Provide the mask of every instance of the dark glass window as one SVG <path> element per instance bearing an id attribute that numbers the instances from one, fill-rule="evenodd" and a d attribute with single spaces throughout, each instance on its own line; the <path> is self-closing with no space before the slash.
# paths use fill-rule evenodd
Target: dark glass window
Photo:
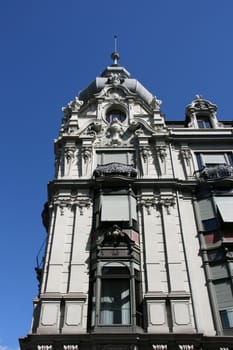
<path id="1" fill-rule="evenodd" d="M 218 224 L 216 218 L 213 218 L 205 220 L 202 221 L 204 230 L 206 231 L 210 231 L 215 230 L 218 228 Z"/>
<path id="2" fill-rule="evenodd" d="M 130 309 L 130 284 L 129 278 L 125 279 L 116 278 L 116 279 L 111 278 L 107 279 L 102 278 L 102 282 L 101 289 L 100 314 L 100 324 L 110 325 L 113 324 L 131 324 Z"/>
<path id="3" fill-rule="evenodd" d="M 210 128 L 212 127 L 208 116 L 198 116 L 197 119 L 198 127 L 201 128 Z"/>
<path id="4" fill-rule="evenodd" d="M 233 328 L 233 308 L 229 309 L 221 310 L 220 313 L 222 324 L 223 328 L 226 329 Z"/>
<path id="5" fill-rule="evenodd" d="M 121 122 L 121 123 L 125 121 L 126 117 L 125 113 L 121 112 L 123 111 L 117 110 L 112 110 L 108 112 L 106 116 L 106 121 L 110 123 L 114 120 L 117 120 Z"/>

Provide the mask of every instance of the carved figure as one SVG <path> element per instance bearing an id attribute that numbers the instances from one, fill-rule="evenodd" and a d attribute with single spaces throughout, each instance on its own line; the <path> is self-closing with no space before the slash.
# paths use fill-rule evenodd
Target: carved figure
<path id="1" fill-rule="evenodd" d="M 113 119 L 113 120 L 110 125 L 107 132 L 107 135 L 111 137 L 112 140 L 111 141 L 112 144 L 120 144 L 121 142 L 120 138 L 123 133 L 123 129 L 121 123 L 118 119 Z"/>

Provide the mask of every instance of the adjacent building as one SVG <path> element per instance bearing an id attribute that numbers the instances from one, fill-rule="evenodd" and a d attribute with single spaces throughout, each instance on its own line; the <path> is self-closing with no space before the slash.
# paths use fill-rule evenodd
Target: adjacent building
<path id="1" fill-rule="evenodd" d="M 55 142 L 55 176 L 48 186 L 48 200 L 43 211 L 43 222 L 47 232 L 47 242 L 42 268 L 37 268 L 39 283 L 39 294 L 34 300 L 34 313 L 31 329 L 27 337 L 20 339 L 21 350 L 173 350 L 233 350 L 233 187 L 233 122 L 217 120 L 217 106 L 198 95 L 186 108 L 184 121 L 166 121 L 160 107 L 162 103 L 137 80 L 131 77 L 127 70 L 119 64 L 119 54 L 114 51 L 112 64 L 63 109 L 64 114 L 59 135 Z"/>

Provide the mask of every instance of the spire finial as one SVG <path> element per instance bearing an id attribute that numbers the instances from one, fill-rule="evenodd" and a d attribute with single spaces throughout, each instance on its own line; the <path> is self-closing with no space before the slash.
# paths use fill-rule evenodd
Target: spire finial
<path id="1" fill-rule="evenodd" d="M 120 58 L 119 52 L 118 54 L 117 49 L 117 35 L 114 35 L 114 51 L 111 55 L 112 60 L 113 58 L 113 63 L 114 65 L 118 65 L 118 62 Z"/>

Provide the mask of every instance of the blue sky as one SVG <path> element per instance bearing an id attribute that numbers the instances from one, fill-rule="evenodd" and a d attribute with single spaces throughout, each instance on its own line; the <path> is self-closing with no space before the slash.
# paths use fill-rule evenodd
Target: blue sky
<path id="1" fill-rule="evenodd" d="M 47 196 L 47 182 L 53 178 L 53 139 L 57 137 L 62 117 L 61 107 L 72 99 L 111 63 L 110 55 L 114 47 L 113 37 L 116 32 L 118 36 L 118 48 L 121 56 L 120 63 L 151 92 L 163 101 L 162 110 L 168 119 L 183 120 L 185 107 L 198 94 L 218 105 L 218 120 L 232 120 L 233 50 L 233 0 L 120 0 L 116 1 L 100 0 L 96 1 L 62 0 L 2 0 L 0 4 L 0 42 L 1 48 L 0 65 L 1 135 L 0 141 L 1 153 L 1 242 L 0 267 L 1 271 L 0 310 L 0 350 L 14 350 L 18 348 L 18 338 L 26 336 L 29 330 L 32 316 L 32 300 L 37 294 L 37 283 L 34 271 L 37 253 L 46 236 L 41 221 L 40 215 Z"/>

